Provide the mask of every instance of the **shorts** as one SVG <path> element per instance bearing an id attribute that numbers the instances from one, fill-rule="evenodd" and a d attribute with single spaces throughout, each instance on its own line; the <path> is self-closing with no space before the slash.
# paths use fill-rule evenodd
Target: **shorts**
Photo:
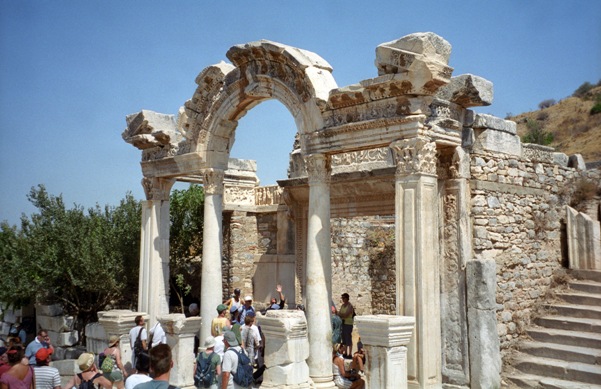
<path id="1" fill-rule="evenodd" d="M 343 324 L 342 327 L 342 344 L 346 345 L 347 346 L 352 346 L 352 337 L 353 325 Z"/>
<path id="2" fill-rule="evenodd" d="M 110 373 L 103 373 L 103 376 L 112 382 L 120 382 L 124 380 L 122 372 L 119 370 L 114 370 Z"/>

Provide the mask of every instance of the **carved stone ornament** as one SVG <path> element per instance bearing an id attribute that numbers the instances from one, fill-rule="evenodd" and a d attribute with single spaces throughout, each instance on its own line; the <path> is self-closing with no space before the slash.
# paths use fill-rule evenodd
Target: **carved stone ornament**
<path id="1" fill-rule="evenodd" d="M 329 158 L 325 155 L 321 154 L 313 154 L 305 157 L 305 163 L 308 175 L 308 179 L 309 185 L 322 184 L 329 185 L 331 178 L 331 169 L 330 162 Z"/>
<path id="2" fill-rule="evenodd" d="M 415 137 L 415 138 L 400 140 L 392 143 L 390 146 L 394 153 L 396 158 L 397 167 L 396 172 L 396 176 L 403 176 L 418 173 L 422 173 L 436 175 L 437 171 L 436 160 L 436 144 L 428 138 L 422 137 Z"/>
<path id="3" fill-rule="evenodd" d="M 224 190 L 223 184 L 225 175 L 223 170 L 210 168 L 203 171 L 203 175 L 204 189 L 206 194 L 217 195 L 222 195 Z"/>
<path id="4" fill-rule="evenodd" d="M 175 179 L 156 178 L 152 178 L 144 177 L 141 182 L 144 189 L 147 200 L 159 201 L 168 201 L 170 197 L 170 191 L 172 187 L 175 182 Z"/>

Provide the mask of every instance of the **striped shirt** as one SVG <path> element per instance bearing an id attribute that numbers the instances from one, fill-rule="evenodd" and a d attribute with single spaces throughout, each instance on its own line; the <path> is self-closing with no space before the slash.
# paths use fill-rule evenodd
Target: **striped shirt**
<path id="1" fill-rule="evenodd" d="M 36 389 L 51 389 L 61 386 L 61 380 L 59 372 L 56 368 L 48 366 L 36 366 L 34 368 Z"/>

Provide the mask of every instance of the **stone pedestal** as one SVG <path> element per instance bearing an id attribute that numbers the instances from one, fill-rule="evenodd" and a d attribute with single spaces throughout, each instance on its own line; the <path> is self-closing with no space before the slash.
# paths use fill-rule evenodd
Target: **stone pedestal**
<path id="1" fill-rule="evenodd" d="M 201 317 L 195 317 L 186 318 L 184 314 L 170 314 L 161 316 L 157 318 L 166 334 L 167 340 L 167 344 L 171 347 L 174 366 L 171 371 L 170 378 L 170 384 L 182 389 L 189 388 L 194 388 L 194 367 L 195 363 L 194 348 L 194 337 L 200 329 L 201 325 Z"/>
<path id="2" fill-rule="evenodd" d="M 302 311 L 286 310 L 268 310 L 266 316 L 260 318 L 260 324 L 266 340 L 265 349 L 265 364 L 267 368 L 264 373 L 261 387 L 272 388 L 292 387 L 297 388 L 310 388 L 309 367 L 306 361 L 309 356 L 309 343 L 307 335 L 307 325 L 305 317 Z"/>
<path id="3" fill-rule="evenodd" d="M 387 315 L 366 315 L 356 317 L 355 322 L 367 355 L 366 373 L 367 387 L 374 389 L 408 389 L 407 370 L 407 345 L 410 341 L 415 323 L 415 319 L 410 317 Z"/>
<path id="4" fill-rule="evenodd" d="M 120 337 L 120 349 L 122 362 L 125 368 L 129 373 L 136 369 L 131 363 L 132 357 L 132 350 L 129 338 L 129 332 L 135 325 L 135 317 L 139 315 L 143 316 L 147 321 L 148 315 L 144 312 L 133 312 L 129 310 L 113 310 L 98 312 L 99 322 L 102 326 L 106 335 L 106 344 L 108 347 L 108 340 L 112 335 L 116 335 Z"/>

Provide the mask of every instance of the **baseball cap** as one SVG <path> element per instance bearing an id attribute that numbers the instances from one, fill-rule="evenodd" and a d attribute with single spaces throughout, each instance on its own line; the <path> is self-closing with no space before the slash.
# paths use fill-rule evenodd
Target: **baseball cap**
<path id="1" fill-rule="evenodd" d="M 42 348 L 38 350 L 35 355 L 36 361 L 45 361 L 53 353 L 51 349 L 46 348 Z"/>
<path id="2" fill-rule="evenodd" d="M 251 301 L 253 300 L 252 296 L 248 295 L 244 298 L 244 301 Z"/>

